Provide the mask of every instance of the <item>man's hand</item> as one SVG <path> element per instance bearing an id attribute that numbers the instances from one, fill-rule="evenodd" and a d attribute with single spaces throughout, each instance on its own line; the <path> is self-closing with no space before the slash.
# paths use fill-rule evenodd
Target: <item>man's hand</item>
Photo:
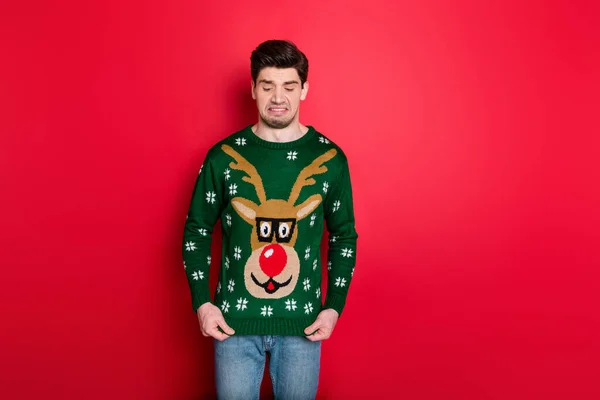
<path id="1" fill-rule="evenodd" d="M 331 335 L 339 317 L 338 312 L 333 309 L 328 308 L 323 310 L 318 314 L 317 318 L 314 323 L 307 327 L 304 331 L 308 339 L 314 342 L 323 340 L 328 339 Z"/>
<path id="2" fill-rule="evenodd" d="M 220 309 L 211 303 L 207 302 L 200 306 L 197 311 L 198 318 L 202 334 L 205 336 L 210 336 L 220 341 L 223 341 L 236 332 L 229 327 L 225 321 Z M 218 327 L 219 327 L 228 334 L 218 331 Z"/>

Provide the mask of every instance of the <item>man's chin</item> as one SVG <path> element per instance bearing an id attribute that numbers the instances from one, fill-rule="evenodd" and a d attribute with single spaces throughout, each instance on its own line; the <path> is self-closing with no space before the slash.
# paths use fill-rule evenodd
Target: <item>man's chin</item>
<path id="1" fill-rule="evenodd" d="M 261 118 L 265 124 L 269 127 L 273 129 L 282 129 L 287 127 L 292 123 L 293 119 L 294 118 L 288 119 L 290 120 L 275 119 L 271 119 Z"/>

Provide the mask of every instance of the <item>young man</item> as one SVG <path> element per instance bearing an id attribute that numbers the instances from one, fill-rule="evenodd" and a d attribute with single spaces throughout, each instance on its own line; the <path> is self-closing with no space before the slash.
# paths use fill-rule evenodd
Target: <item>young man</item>
<path id="1" fill-rule="evenodd" d="M 212 147 L 207 153 L 195 184 L 185 225 L 182 252 L 191 293 L 193 310 L 197 313 L 203 335 L 214 337 L 217 396 L 221 399 L 258 399 L 267 353 L 271 354 L 269 368 L 275 396 L 279 399 L 311 399 L 316 396 L 320 366 L 321 341 L 329 338 L 343 309 L 355 266 L 357 238 L 348 161 L 340 147 L 311 127 L 299 123 L 299 103 L 306 98 L 309 86 L 307 81 L 308 63 L 306 56 L 289 41 L 269 40 L 259 45 L 251 54 L 252 96 L 258 107 L 258 122 L 230 135 Z M 211 233 L 218 218 L 222 226 L 221 268 L 213 303 L 209 289 L 209 278 Z M 321 261 L 320 246 L 325 223 L 329 234 L 327 259 L 328 283 L 323 305 L 321 294 Z"/>

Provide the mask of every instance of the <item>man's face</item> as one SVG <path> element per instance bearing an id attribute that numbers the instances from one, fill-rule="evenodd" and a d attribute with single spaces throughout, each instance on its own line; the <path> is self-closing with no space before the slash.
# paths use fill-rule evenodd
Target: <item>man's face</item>
<path id="1" fill-rule="evenodd" d="M 285 128 L 297 119 L 298 112 L 300 101 L 305 99 L 308 89 L 308 83 L 306 81 L 303 88 L 298 74 L 294 68 L 289 68 L 281 69 L 273 67 L 268 67 L 261 70 L 256 80 L 256 84 L 252 83 L 252 96 L 256 101 L 260 117 L 266 125 L 272 128 L 279 129 Z"/>

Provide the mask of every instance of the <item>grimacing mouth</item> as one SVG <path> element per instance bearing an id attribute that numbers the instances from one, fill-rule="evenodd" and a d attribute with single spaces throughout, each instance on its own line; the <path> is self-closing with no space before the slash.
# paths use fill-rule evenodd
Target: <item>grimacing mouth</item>
<path id="1" fill-rule="evenodd" d="M 269 278 L 266 282 L 262 283 L 260 283 L 254 275 L 255 274 L 251 273 L 251 277 L 254 283 L 265 290 L 268 294 L 272 294 L 276 292 L 279 288 L 287 286 L 291 281 L 292 280 L 292 276 L 286 281 L 281 283 L 277 282 L 273 278 Z M 271 282 L 272 288 L 272 290 L 268 287 Z"/>

